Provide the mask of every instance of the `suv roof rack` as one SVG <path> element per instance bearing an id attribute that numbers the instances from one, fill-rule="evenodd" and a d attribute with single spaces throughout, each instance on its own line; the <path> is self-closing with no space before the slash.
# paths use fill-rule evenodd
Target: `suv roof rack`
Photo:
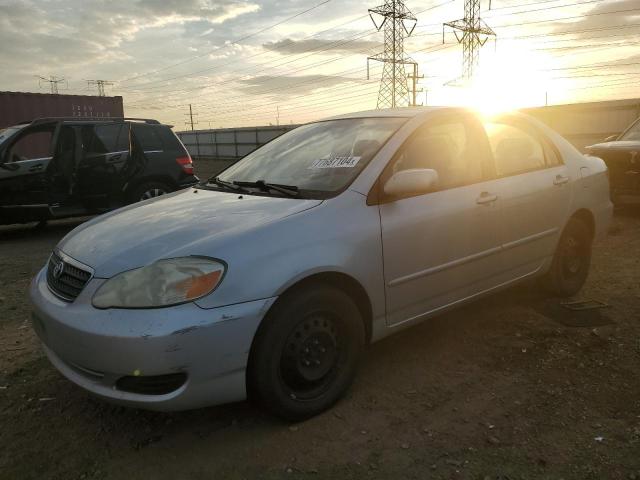
<path id="1" fill-rule="evenodd" d="M 159 120 L 129 117 L 42 117 L 34 119 L 31 121 L 20 122 L 19 124 L 35 124 L 53 121 L 64 121 L 87 122 L 119 122 L 132 121 L 150 124 L 158 125 L 160 124 Z"/>

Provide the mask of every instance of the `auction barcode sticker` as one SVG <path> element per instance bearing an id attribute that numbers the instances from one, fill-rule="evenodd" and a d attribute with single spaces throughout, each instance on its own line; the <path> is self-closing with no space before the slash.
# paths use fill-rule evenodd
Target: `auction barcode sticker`
<path id="1" fill-rule="evenodd" d="M 360 156 L 329 156 L 314 161 L 308 169 L 327 168 L 351 168 L 355 167 L 361 158 Z"/>

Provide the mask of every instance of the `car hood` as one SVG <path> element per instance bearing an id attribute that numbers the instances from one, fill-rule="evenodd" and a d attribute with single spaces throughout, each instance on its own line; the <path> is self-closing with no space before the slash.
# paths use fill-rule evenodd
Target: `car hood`
<path id="1" fill-rule="evenodd" d="M 192 255 L 216 256 L 215 245 L 232 237 L 263 225 L 317 206 L 323 201 L 276 197 L 245 195 L 198 189 L 189 189 L 145 202 L 138 203 L 96 218 L 74 229 L 58 245 L 58 249 L 80 262 L 92 267 L 96 278 L 108 278 L 120 272 L 149 264 L 158 259 Z"/>
<path id="2" fill-rule="evenodd" d="M 623 151 L 629 151 L 640 150 L 640 141 L 613 141 L 611 142 L 600 143 L 585 147 L 589 151 L 610 151 L 614 150 Z"/>

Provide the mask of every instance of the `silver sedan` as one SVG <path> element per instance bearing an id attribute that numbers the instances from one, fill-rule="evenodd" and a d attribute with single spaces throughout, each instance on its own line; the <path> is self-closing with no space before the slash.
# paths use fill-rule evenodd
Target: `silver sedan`
<path id="1" fill-rule="evenodd" d="M 382 110 L 346 115 L 301 126 L 260 148 L 204 184 L 103 215 L 76 228 L 58 244 L 30 287 L 34 327 L 52 364 L 73 382 L 108 401 L 155 410 L 179 410 L 255 398 L 281 417 L 298 420 L 319 413 L 334 404 L 350 385 L 365 346 L 439 313 L 534 276 L 554 295 L 569 296 L 578 292 L 587 278 L 593 241 L 605 231 L 612 215 L 606 166 L 600 158 L 584 156 L 551 129 L 521 113 L 486 119 L 457 107 Z"/>

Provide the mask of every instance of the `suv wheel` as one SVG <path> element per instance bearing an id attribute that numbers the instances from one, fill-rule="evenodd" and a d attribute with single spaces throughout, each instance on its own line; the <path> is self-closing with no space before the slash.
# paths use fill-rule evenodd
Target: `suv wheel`
<path id="1" fill-rule="evenodd" d="M 146 200 L 160 196 L 171 192 L 172 190 L 167 184 L 160 182 L 148 182 L 140 185 L 133 190 L 130 196 L 131 203 Z"/>
<path id="2" fill-rule="evenodd" d="M 262 404 L 278 416 L 290 420 L 297 421 L 316 415 L 333 405 L 345 392 L 353 380 L 358 362 L 363 350 L 365 334 L 361 314 L 352 299 L 339 290 L 319 283 L 303 290 L 299 290 L 282 299 L 265 318 L 255 338 L 250 357 L 248 376 L 248 388 L 251 396 L 260 400 Z"/>

